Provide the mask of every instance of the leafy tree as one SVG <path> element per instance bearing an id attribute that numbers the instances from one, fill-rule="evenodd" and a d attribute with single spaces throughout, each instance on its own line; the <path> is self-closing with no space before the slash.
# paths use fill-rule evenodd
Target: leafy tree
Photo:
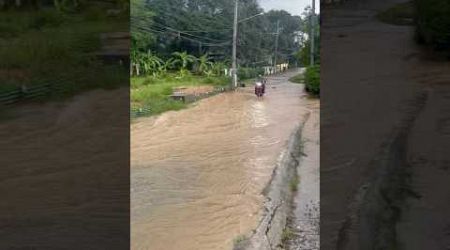
<path id="1" fill-rule="evenodd" d="M 450 2 L 447 0 L 415 0 L 414 2 L 416 9 L 417 16 L 416 19 L 416 28 L 417 26 L 416 36 L 419 42 L 431 44 L 436 48 L 441 49 L 450 49 Z"/>
<path id="2" fill-rule="evenodd" d="M 152 26 L 153 22 L 154 13 L 152 12 L 147 4 L 145 4 L 144 0 L 131 0 L 131 25 L 130 29 L 131 33 L 131 40 L 132 44 L 131 45 L 133 49 L 142 50 L 147 50 L 151 46 L 154 41 L 155 43 L 155 37 L 153 32 L 151 32 L 148 28 Z"/>

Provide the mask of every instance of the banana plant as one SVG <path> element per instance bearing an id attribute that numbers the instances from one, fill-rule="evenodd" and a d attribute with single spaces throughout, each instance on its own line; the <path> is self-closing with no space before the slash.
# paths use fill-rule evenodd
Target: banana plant
<path id="1" fill-rule="evenodd" d="M 227 67 L 226 63 L 222 62 L 217 62 L 212 65 L 212 70 L 215 75 L 219 76 L 224 74 L 224 71 Z"/>
<path id="2" fill-rule="evenodd" d="M 169 59 L 167 60 L 160 65 L 159 64 L 158 71 L 158 75 L 164 76 L 165 75 L 166 75 L 168 70 L 173 67 L 174 63 L 174 61 L 173 59 Z"/>
<path id="3" fill-rule="evenodd" d="M 146 54 L 142 55 L 141 59 L 140 60 L 145 73 L 148 74 L 153 74 L 154 76 L 157 74 L 158 70 L 159 67 L 164 63 L 160 58 L 155 55 L 149 50 Z"/>
<path id="4" fill-rule="evenodd" d="M 208 54 L 205 54 L 198 58 L 198 73 L 205 74 L 209 71 L 212 66 L 212 62 L 210 62 L 210 58 L 211 59 Z"/>
<path id="5" fill-rule="evenodd" d="M 174 57 L 173 63 L 176 65 L 181 65 L 180 70 L 180 74 L 181 76 L 185 76 L 188 72 L 187 68 L 189 65 L 190 64 L 196 61 L 198 59 L 194 56 L 190 55 L 186 52 L 175 52 L 172 54 Z"/>

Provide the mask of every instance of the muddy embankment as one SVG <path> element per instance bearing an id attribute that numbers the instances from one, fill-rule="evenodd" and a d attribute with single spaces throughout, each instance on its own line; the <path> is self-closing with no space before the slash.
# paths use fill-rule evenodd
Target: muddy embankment
<path id="1" fill-rule="evenodd" d="M 293 194 L 288 185 L 296 174 L 296 168 L 298 165 L 298 158 L 301 154 L 301 135 L 302 125 L 296 129 L 290 139 L 288 147 L 281 155 L 277 165 L 273 172 L 272 179 L 263 192 L 266 198 L 264 205 L 264 213 L 257 228 L 253 231 L 252 236 L 248 239 L 236 242 L 234 250 L 260 250 L 273 249 L 280 244 L 283 231 L 286 225 L 287 218 L 291 208 L 291 202 Z"/>
<path id="2" fill-rule="evenodd" d="M 337 249 L 390 249 L 398 247 L 396 225 L 400 218 L 406 199 L 410 197 L 417 197 L 411 187 L 411 171 L 407 159 L 407 148 L 409 135 L 416 119 L 425 105 L 428 95 L 424 92 L 419 94 L 411 103 L 410 108 L 407 113 L 400 126 L 399 126 L 392 131 L 392 136 L 383 144 L 379 153 L 370 164 L 372 169 L 377 169 L 372 173 L 367 182 L 361 185 L 349 207 L 349 212 L 347 217 L 340 230 L 337 245 Z"/>
<path id="3" fill-rule="evenodd" d="M 280 156 L 273 171 L 272 177 L 263 191 L 265 199 L 262 216 L 257 227 L 247 239 L 239 239 L 235 244 L 235 249 L 255 250 L 276 249 L 296 250 L 303 249 L 313 250 L 319 248 L 319 222 L 320 212 L 319 208 L 320 190 L 319 185 L 320 173 L 320 101 L 306 96 L 307 101 L 304 106 L 307 111 L 302 116 L 301 123 L 293 132 L 290 137 L 285 150 Z"/>

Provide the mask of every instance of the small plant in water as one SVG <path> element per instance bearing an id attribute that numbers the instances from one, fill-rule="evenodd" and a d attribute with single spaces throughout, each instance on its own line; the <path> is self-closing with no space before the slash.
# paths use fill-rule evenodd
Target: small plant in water
<path id="1" fill-rule="evenodd" d="M 290 189 L 292 192 L 296 192 L 298 188 L 299 180 L 298 176 L 296 174 L 290 181 L 289 185 Z"/>
<path id="2" fill-rule="evenodd" d="M 294 232 L 288 227 L 283 230 L 282 235 L 281 241 L 283 246 L 288 242 L 286 241 L 288 241 L 294 238 L 295 235 Z"/>
<path id="3" fill-rule="evenodd" d="M 237 236 L 234 240 L 234 244 L 236 245 L 241 243 L 245 241 L 247 238 L 245 235 L 241 235 Z"/>

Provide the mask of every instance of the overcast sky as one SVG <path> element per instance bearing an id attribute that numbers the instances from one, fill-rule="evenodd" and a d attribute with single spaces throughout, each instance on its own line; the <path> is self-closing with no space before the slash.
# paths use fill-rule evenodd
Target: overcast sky
<path id="1" fill-rule="evenodd" d="M 271 10 L 272 9 L 280 9 L 285 10 L 289 12 L 294 15 L 300 15 L 303 11 L 305 7 L 312 4 L 312 0 L 258 0 L 261 6 L 267 11 Z M 316 0 L 316 13 L 319 13 L 320 5 L 319 0 Z"/>

